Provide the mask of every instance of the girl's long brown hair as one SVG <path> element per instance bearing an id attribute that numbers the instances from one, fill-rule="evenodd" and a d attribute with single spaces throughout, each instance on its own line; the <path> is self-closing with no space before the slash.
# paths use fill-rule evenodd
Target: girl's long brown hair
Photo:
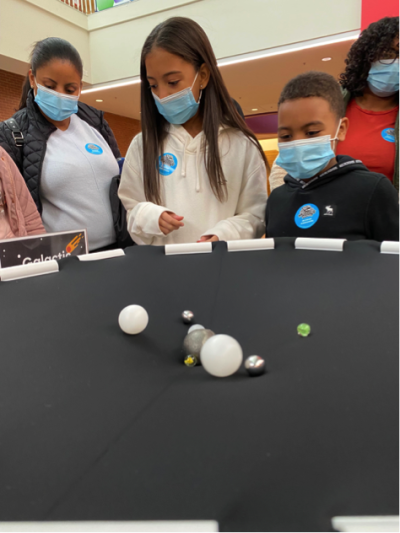
<path id="1" fill-rule="evenodd" d="M 146 40 L 142 50 L 140 71 L 141 81 L 141 108 L 143 153 L 144 187 L 145 196 L 147 200 L 157 204 L 161 204 L 160 177 L 158 170 L 158 157 L 163 153 L 163 146 L 168 130 L 168 123 L 158 111 L 149 87 L 145 63 L 146 57 L 154 47 L 159 47 L 172 54 L 179 56 L 194 66 L 197 72 L 204 63 L 208 67 L 210 74 L 209 82 L 203 92 L 200 104 L 200 111 L 203 121 L 203 128 L 206 146 L 205 155 L 205 164 L 211 187 L 215 195 L 220 201 L 224 201 L 227 196 L 226 180 L 223 173 L 218 144 L 218 133 L 221 125 L 240 130 L 257 148 L 268 169 L 269 167 L 265 155 L 253 132 L 249 129 L 235 107 L 233 101 L 229 95 L 217 65 L 217 61 L 208 38 L 204 31 L 197 23 L 190 19 L 182 17 L 173 17 L 158 25 L 150 34 Z"/>

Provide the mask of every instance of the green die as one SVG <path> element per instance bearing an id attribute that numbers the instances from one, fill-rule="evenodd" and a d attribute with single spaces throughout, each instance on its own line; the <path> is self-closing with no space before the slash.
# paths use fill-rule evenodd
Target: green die
<path id="1" fill-rule="evenodd" d="M 310 334 L 311 330 L 310 326 L 308 324 L 304 323 L 298 325 L 297 329 L 298 335 L 303 336 L 301 337 L 306 337 Z"/>

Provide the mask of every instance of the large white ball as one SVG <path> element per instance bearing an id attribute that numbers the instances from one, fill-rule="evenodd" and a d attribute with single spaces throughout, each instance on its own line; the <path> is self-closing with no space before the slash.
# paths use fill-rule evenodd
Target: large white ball
<path id="1" fill-rule="evenodd" d="M 239 368 L 243 359 L 243 353 L 240 344 L 231 336 L 223 334 L 219 334 L 212 337 L 206 341 L 201 350 L 200 357 L 201 362 L 206 371 L 217 377 L 226 377 L 235 373 Z"/>
<path id="2" fill-rule="evenodd" d="M 143 307 L 139 305 L 129 305 L 120 312 L 118 320 L 120 328 L 126 333 L 131 335 L 135 335 L 142 332 L 146 327 L 148 323 L 149 319 L 147 311 Z"/>

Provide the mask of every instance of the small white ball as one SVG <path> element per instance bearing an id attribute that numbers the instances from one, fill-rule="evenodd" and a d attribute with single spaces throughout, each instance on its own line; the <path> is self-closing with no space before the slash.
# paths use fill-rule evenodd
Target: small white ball
<path id="1" fill-rule="evenodd" d="M 143 307 L 139 305 L 129 305 L 120 312 L 118 320 L 120 328 L 126 333 L 131 335 L 135 335 L 141 333 L 147 326 L 149 319 L 147 311 Z"/>
<path id="2" fill-rule="evenodd" d="M 192 332 L 193 331 L 200 329 L 205 329 L 204 326 L 200 325 L 201 324 L 196 324 L 192 326 L 188 329 L 188 334 Z"/>
<path id="3" fill-rule="evenodd" d="M 226 377 L 235 373 L 239 368 L 243 359 L 243 352 L 239 343 L 232 337 L 228 335 L 220 334 L 219 335 L 215 335 L 206 341 L 201 350 L 200 355 L 200 359 L 203 366 L 207 372 L 217 377 Z"/>

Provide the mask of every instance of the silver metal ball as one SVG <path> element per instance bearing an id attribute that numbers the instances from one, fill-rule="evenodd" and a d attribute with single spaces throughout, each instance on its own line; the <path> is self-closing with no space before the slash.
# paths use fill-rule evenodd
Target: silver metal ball
<path id="1" fill-rule="evenodd" d="M 244 365 L 247 371 L 250 376 L 257 376 L 263 374 L 265 371 L 265 360 L 260 357 L 256 355 L 252 355 L 254 356 L 249 356 L 245 361 Z"/>
<path id="2" fill-rule="evenodd" d="M 192 322 L 193 318 L 194 318 L 194 314 L 193 312 L 189 310 L 185 310 L 182 314 L 182 316 L 183 322 L 187 324 Z"/>
<path id="3" fill-rule="evenodd" d="M 199 357 L 200 352 L 202 347 L 207 340 L 211 337 L 215 335 L 215 333 L 208 329 L 197 329 L 188 334 L 185 338 L 183 344 L 183 348 L 186 355 L 194 355 Z"/>

